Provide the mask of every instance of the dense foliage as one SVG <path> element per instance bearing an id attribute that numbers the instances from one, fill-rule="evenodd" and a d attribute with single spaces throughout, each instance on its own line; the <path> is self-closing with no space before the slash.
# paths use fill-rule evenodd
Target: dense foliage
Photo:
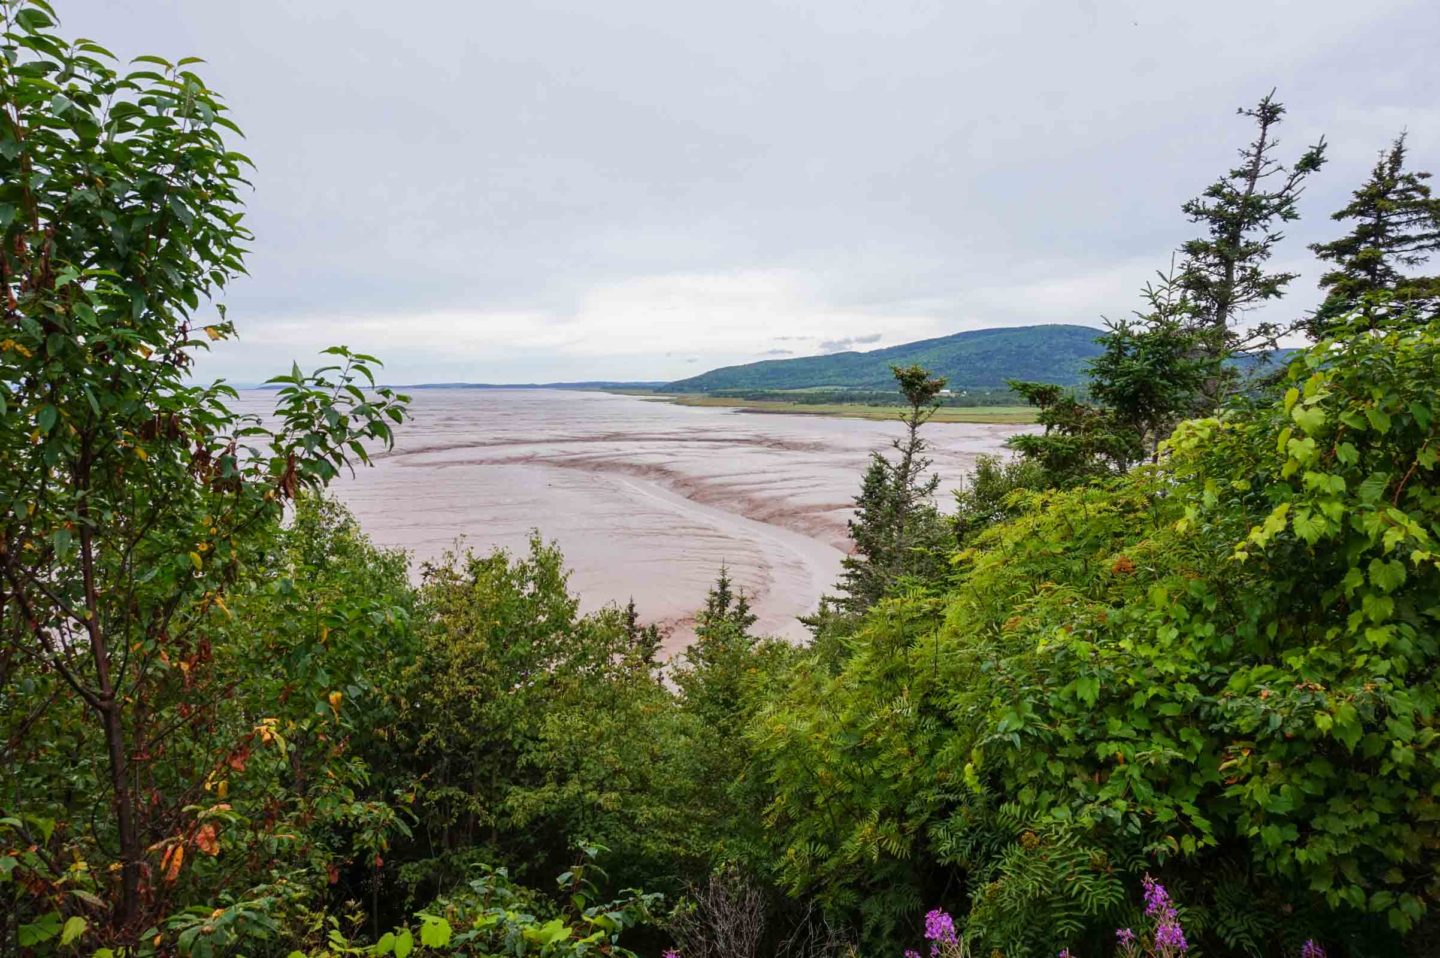
<path id="1" fill-rule="evenodd" d="M 224 105 L 190 67 L 149 57 L 124 73 L 97 44 L 62 40 L 43 0 L 0 0 L 0 286 L 0 890 L 0 954 L 119 956 L 674 956 L 894 955 L 915 944 L 937 955 L 1419 955 L 1440 928 L 1440 481 L 1440 324 L 1419 269 L 1434 205 L 1397 144 L 1356 198 L 1354 241 L 1328 245 L 1324 339 L 1258 376 L 1232 354 L 1247 339 L 1234 318 L 1292 280 L 1265 267 L 1320 149 L 1283 168 L 1273 157 L 1277 102 L 1244 112 L 1260 129 L 1239 165 L 1184 209 L 1207 228 L 1137 314 L 1103 334 L 1049 326 L 1055 350 L 1090 359 L 1083 395 L 1066 392 L 1068 366 L 1034 347 L 1033 329 L 969 335 L 811 363 L 906 397 L 902 436 L 862 477 L 851 532 L 857 548 L 804 649 L 755 635 L 750 600 L 722 568 L 694 618 L 695 641 L 665 661 L 666 636 L 643 620 L 644 599 L 582 614 L 559 552 L 537 533 L 523 554 L 458 552 L 413 574 L 407 555 L 377 548 L 323 488 L 390 442 L 407 400 L 373 384 L 374 359 L 336 347 L 331 366 L 277 376 L 273 417 L 240 416 L 227 386 L 193 381 L 192 357 L 235 331 L 212 299 L 243 269 L 242 156 L 228 149 Z M 1017 352 L 1062 374 L 1060 383 L 1017 383 L 1041 409 L 1042 430 L 1015 441 L 1018 458 L 981 458 L 946 513 L 936 506 L 925 429 L 946 382 L 935 374 Z"/>
<path id="2" fill-rule="evenodd" d="M 1435 377 L 1440 365 L 1440 327 L 1430 326 L 1320 346 L 1290 367 L 1283 398 L 1263 406 L 1239 405 L 1181 427 L 1161 464 L 1101 485 L 1029 494 L 1019 517 L 994 527 L 959 556 L 959 576 L 944 599 L 898 597 L 879 607 L 852 640 L 853 654 L 834 678 L 807 676 L 756 727 L 772 768 L 772 825 L 785 838 L 780 875 L 793 888 L 864 910 L 889 902 L 885 918 L 894 922 L 953 881 L 970 897 L 970 932 L 989 944 L 1030 954 L 1076 942 L 1092 926 L 1123 920 L 1127 889 L 1148 869 L 1164 867 L 1187 892 L 1193 926 L 1215 943 L 1261 951 L 1324 929 L 1335 940 L 1367 927 L 1351 946 L 1360 954 L 1384 949 L 1361 915 L 1403 931 L 1424 914 L 1436 892 L 1433 826 L 1436 598 Z"/>
<path id="3" fill-rule="evenodd" d="M 403 396 L 371 389 L 371 359 L 337 348 L 338 366 L 280 377 L 274 428 L 228 409 L 226 386 L 195 386 L 186 374 L 195 350 L 233 334 L 224 316 L 202 327 L 195 313 L 240 271 L 245 233 L 236 197 L 245 158 L 226 149 L 224 107 L 187 65 L 154 60 L 121 74 L 97 44 L 59 40 L 47 5 L 6 3 L 0 75 L 0 275 L 4 288 L 4 337 L 0 344 L 0 469 L 1 699 L 4 705 L 6 792 L 1 828 L 24 857 L 6 856 L 8 877 L 23 881 L 35 906 L 6 908 L 6 924 L 69 914 L 68 937 L 91 921 L 99 941 L 133 944 L 197 888 L 214 895 L 236 876 L 195 860 L 216 853 L 221 831 L 242 848 L 282 841 L 264 805 L 278 797 L 303 804 L 308 796 L 237 792 L 231 802 L 215 801 L 216 781 L 245 767 L 250 742 L 278 736 L 293 680 L 255 681 L 258 644 L 220 644 L 227 594 L 249 570 L 265 567 L 283 504 L 369 455 L 364 440 L 385 444 L 404 413 Z"/>
<path id="4" fill-rule="evenodd" d="M 407 881 L 445 884 L 477 861 L 515 862 L 521 876 L 557 874 L 582 840 L 612 847 L 608 868 L 622 881 L 660 880 L 674 864 L 699 857 L 701 840 L 682 790 L 691 770 L 680 765 L 684 757 L 664 747 L 682 733 L 680 716 L 643 648 L 637 648 L 617 609 L 581 617 L 576 598 L 568 592 L 560 553 L 536 539 L 526 557 L 465 555 L 428 571 L 420 594 L 428 615 L 421 631 L 421 654 L 411 662 L 405 681 L 412 707 L 395 743 L 396 761 L 409 769 L 417 785 L 416 812 L 421 823 L 415 846 L 423 857 L 407 867 Z"/>

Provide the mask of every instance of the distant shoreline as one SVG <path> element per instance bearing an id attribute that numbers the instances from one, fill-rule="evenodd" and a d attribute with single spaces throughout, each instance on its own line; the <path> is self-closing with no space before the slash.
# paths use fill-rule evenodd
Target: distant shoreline
<path id="1" fill-rule="evenodd" d="M 510 390 L 592 392 L 630 396 L 644 400 L 689 407 L 728 408 L 742 413 L 764 415 L 791 415 L 883 421 L 899 419 L 906 410 L 897 405 L 876 405 L 856 402 L 806 403 L 717 396 L 696 393 L 661 393 L 645 384 L 517 384 L 513 385 L 460 383 L 448 384 L 401 384 L 392 388 L 404 390 L 456 390 L 497 391 Z M 932 422 L 989 425 L 1027 425 L 1035 423 L 1035 409 L 1021 405 L 978 405 L 974 406 L 941 406 L 934 413 Z M 248 391 L 272 391 L 281 387 L 271 384 L 256 386 L 240 386 L 235 388 Z"/>
<path id="2" fill-rule="evenodd" d="M 604 390 L 636 396 L 651 401 L 659 401 L 682 406 L 732 408 L 741 412 L 757 414 L 801 415 L 872 420 L 890 420 L 899 418 L 904 410 L 898 406 L 880 406 L 857 403 L 799 403 L 776 400 L 753 400 L 697 394 L 665 394 L 638 390 Z M 1027 425 L 1036 421 L 1033 407 L 1017 406 L 942 406 L 936 410 L 932 421 L 944 423 L 999 424 Z"/>

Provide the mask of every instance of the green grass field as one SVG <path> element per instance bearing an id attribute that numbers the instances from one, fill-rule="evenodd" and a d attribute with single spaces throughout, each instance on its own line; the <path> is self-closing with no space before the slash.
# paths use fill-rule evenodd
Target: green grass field
<path id="1" fill-rule="evenodd" d="M 665 395 L 652 393 L 648 395 L 656 400 L 687 406 L 736 408 L 755 413 L 806 415 L 877 420 L 898 419 L 903 410 L 897 406 L 877 406 L 849 403 L 803 404 L 772 400 L 750 400 L 693 394 Z M 933 422 L 991 424 L 1028 424 L 1034 422 L 1034 409 L 1027 406 L 978 406 L 974 407 L 942 407 L 937 410 Z"/>

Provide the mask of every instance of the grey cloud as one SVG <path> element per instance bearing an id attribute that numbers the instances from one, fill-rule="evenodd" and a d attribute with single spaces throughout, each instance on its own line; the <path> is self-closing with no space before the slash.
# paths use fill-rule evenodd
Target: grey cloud
<path id="1" fill-rule="evenodd" d="M 756 354 L 763 357 L 776 357 L 791 356 L 795 354 L 793 350 L 775 348 Z"/>
<path id="2" fill-rule="evenodd" d="M 840 352 L 854 349 L 858 346 L 876 343 L 882 339 L 883 334 L 877 333 L 861 335 L 832 340 L 825 340 L 820 343 L 821 350 L 827 353 Z"/>

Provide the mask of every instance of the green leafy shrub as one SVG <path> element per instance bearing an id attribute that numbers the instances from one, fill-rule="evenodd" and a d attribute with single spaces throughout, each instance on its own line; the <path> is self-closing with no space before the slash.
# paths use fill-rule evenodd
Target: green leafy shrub
<path id="1" fill-rule="evenodd" d="M 870 924 L 882 931 L 948 881 L 965 883 L 973 935 L 1004 948 L 1059 949 L 1124 917 L 1117 879 L 1161 868 L 1184 893 L 1198 937 L 1256 953 L 1300 930 L 1348 941 L 1356 953 L 1384 953 L 1388 934 L 1411 929 L 1433 905 L 1436 888 L 1436 625 L 1440 604 L 1434 539 L 1440 518 L 1435 469 L 1440 328 L 1433 324 L 1332 341 L 1305 352 L 1287 370 L 1284 397 L 1182 425 L 1160 464 L 1101 486 L 1028 494 L 1023 514 L 990 530 L 959 557 L 961 577 L 944 602 L 903 599 L 881 604 L 853 641 L 854 653 L 835 678 L 805 677 L 755 725 L 775 790 L 770 821 L 784 835 L 779 874 L 791 887 L 861 911 L 891 902 Z"/>
<path id="2" fill-rule="evenodd" d="M 410 769 L 418 785 L 416 810 L 422 829 L 407 871 L 409 884 L 441 889 L 476 859 L 512 863 L 526 871 L 559 869 L 578 842 L 597 842 L 612 849 L 607 861 L 620 882 L 673 877 L 677 862 L 694 861 L 699 847 L 686 790 L 690 778 L 679 766 L 687 735 L 673 695 L 657 678 L 643 643 L 636 645 L 623 612 L 613 608 L 582 616 L 567 584 L 562 555 L 536 537 L 524 556 L 464 554 L 429 568 L 422 591 L 425 615 L 421 652 L 410 667 L 406 685 L 410 706 L 393 760 Z"/>
<path id="3" fill-rule="evenodd" d="M 601 848 L 584 847 L 580 860 L 557 878 L 560 902 L 515 883 L 505 869 L 474 865 L 470 878 L 414 915 L 413 920 L 384 933 L 371 943 L 350 934 L 338 918 L 326 915 L 317 928 L 314 942 L 292 952 L 290 958 L 336 958 L 343 955 L 407 958 L 411 955 L 449 955 L 488 958 L 529 955 L 538 958 L 583 958 L 602 955 L 614 958 L 637 958 L 634 952 L 618 944 L 623 931 L 654 922 L 661 896 L 630 890 L 611 900 L 600 900 L 590 874 L 599 871 L 595 859 Z"/>

